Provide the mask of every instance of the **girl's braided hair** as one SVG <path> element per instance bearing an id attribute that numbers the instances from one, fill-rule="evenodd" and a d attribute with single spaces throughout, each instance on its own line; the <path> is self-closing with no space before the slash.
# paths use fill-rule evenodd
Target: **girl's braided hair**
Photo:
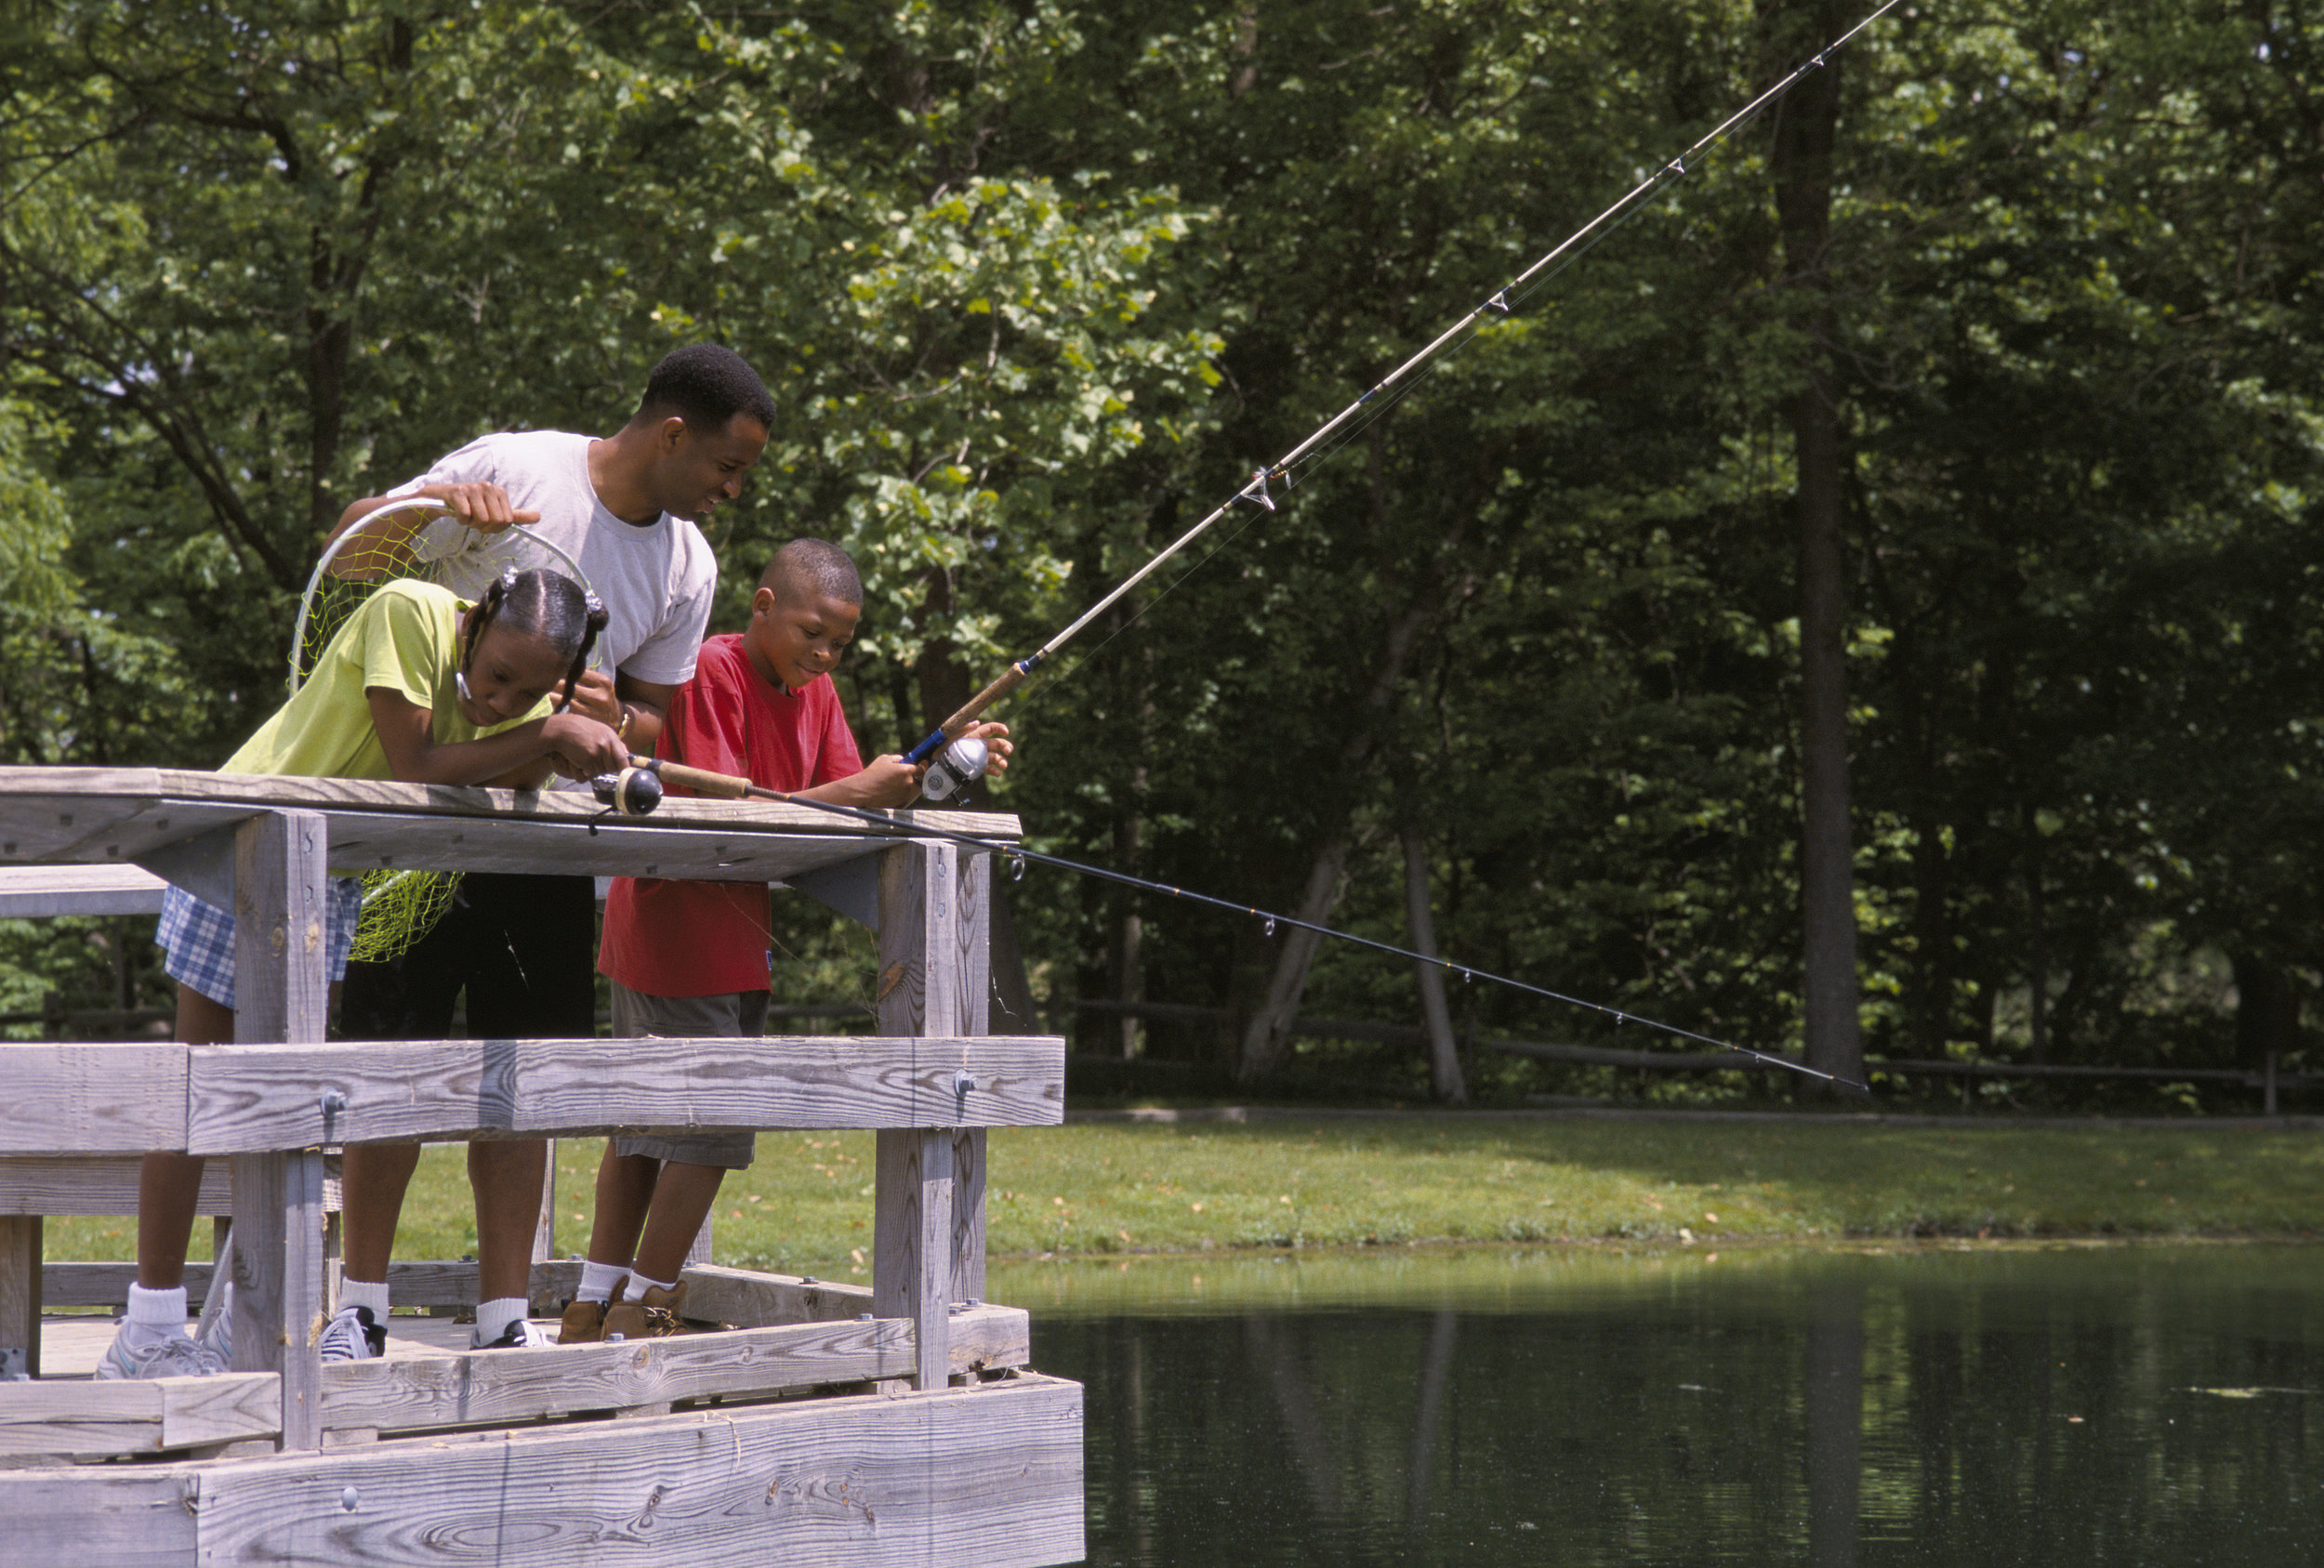
<path id="1" fill-rule="evenodd" d="M 469 668 L 484 630 L 504 613 L 514 629 L 541 639 L 570 660 L 555 711 L 563 712 L 570 705 L 592 648 L 608 620 L 608 611 L 599 597 L 561 573 L 542 568 L 520 572 L 512 566 L 489 584 L 479 600 L 480 613 L 471 621 L 462 652 L 461 669 Z"/>

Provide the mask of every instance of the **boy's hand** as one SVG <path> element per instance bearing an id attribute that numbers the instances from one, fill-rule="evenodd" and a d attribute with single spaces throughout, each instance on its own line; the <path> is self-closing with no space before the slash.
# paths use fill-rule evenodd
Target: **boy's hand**
<path id="1" fill-rule="evenodd" d="M 426 486 L 418 494 L 446 503 L 458 521 L 470 529 L 486 534 L 500 532 L 514 523 L 538 522 L 540 515 L 536 510 L 516 510 L 505 489 L 497 484 L 466 481 Z"/>
<path id="2" fill-rule="evenodd" d="M 900 755 L 890 754 L 878 757 L 851 782 L 860 786 L 862 804 L 876 808 L 901 808 L 909 806 L 918 799 L 925 769 L 924 765 L 906 763 Z"/>
<path id="3" fill-rule="evenodd" d="M 567 777 L 584 781 L 601 773 L 616 771 L 627 764 L 628 749 L 609 725 L 570 710 L 545 719 L 541 739 L 549 745 L 556 771 Z"/>
<path id="4" fill-rule="evenodd" d="M 1005 772 L 1013 751 L 1013 743 L 1005 738 L 1009 733 L 1007 724 L 998 722 L 980 722 L 972 725 L 963 732 L 962 738 L 972 738 L 984 741 L 988 748 L 987 775 Z"/>

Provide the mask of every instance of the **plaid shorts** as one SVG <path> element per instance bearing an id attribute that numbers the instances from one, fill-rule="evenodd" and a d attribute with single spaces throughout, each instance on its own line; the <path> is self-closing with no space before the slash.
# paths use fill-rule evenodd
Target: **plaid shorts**
<path id="1" fill-rule="evenodd" d="M 175 980 L 230 1009 L 234 1006 L 235 919 L 231 915 L 172 885 L 165 891 L 155 940 L 165 950 L 165 971 Z M 344 978 L 362 907 L 362 883 L 358 877 L 330 877 L 326 916 L 326 978 L 333 982 Z"/>

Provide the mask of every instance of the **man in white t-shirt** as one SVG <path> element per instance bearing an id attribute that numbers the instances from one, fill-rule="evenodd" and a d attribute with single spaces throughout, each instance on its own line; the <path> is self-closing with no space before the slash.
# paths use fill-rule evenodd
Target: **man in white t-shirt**
<path id="1" fill-rule="evenodd" d="M 716 589 L 716 564 L 696 522 L 735 494 L 767 441 L 775 408 L 759 377 L 738 354 L 710 344 L 676 349 L 654 368 L 635 415 L 609 439 L 547 430 L 493 434 L 468 444 L 386 495 L 356 501 L 344 511 L 338 532 L 359 531 L 384 546 L 405 541 L 456 593 L 477 594 L 522 547 L 504 531 L 519 522 L 571 555 L 610 613 L 597 646 L 604 665 L 587 673 L 573 707 L 616 728 L 634 753 L 652 756 L 672 692 L 693 675 Z M 454 909 L 404 954 L 382 963 L 351 965 L 341 995 L 342 1035 L 349 1039 L 438 1039 L 449 1034 L 455 1002 L 465 989 L 468 1033 L 476 1038 L 581 1037 L 595 1034 L 594 910 L 590 877 L 467 874 L 457 887 Z M 478 1210 L 479 1348 L 533 1345 L 525 1311 L 547 1148 L 539 1140 L 471 1143 L 469 1161 Z M 402 1202 L 419 1153 L 416 1144 L 350 1146 L 344 1160 L 344 1274 L 339 1311 L 321 1341 L 326 1361 L 379 1354 L 389 1308 L 386 1276 Z M 402 510 L 366 520 L 388 502 L 415 494 L 444 501 L 452 517 Z"/>

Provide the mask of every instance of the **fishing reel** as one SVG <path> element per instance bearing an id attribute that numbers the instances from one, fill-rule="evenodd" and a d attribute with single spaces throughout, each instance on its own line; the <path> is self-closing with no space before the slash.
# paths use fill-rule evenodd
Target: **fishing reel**
<path id="1" fill-rule="evenodd" d="M 928 799 L 941 801 L 957 795 L 958 804 L 967 805 L 969 786 L 984 773 L 991 755 L 984 740 L 964 736 L 950 743 L 929 762 L 922 783 L 922 793 Z"/>
<path id="2" fill-rule="evenodd" d="M 664 784 L 658 774 L 645 768 L 632 767 L 593 777 L 590 785 L 597 800 L 616 814 L 627 817 L 638 817 L 651 813 L 664 799 Z"/>

